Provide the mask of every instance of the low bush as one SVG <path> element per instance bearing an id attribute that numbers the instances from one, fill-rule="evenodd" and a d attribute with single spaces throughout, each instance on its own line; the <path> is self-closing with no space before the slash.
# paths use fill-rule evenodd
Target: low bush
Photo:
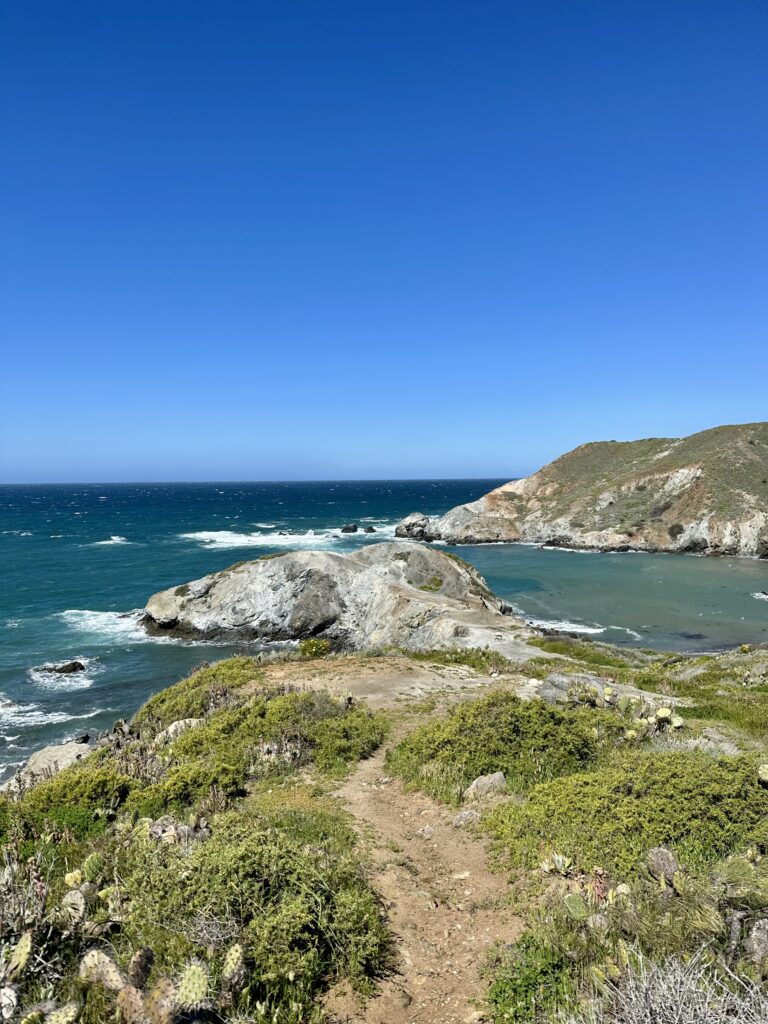
<path id="1" fill-rule="evenodd" d="M 610 762 L 589 772 L 577 773 L 534 786 L 523 804 L 509 803 L 494 810 L 486 823 L 503 858 L 510 864 L 533 867 L 553 849 L 572 858 L 585 871 L 597 865 L 621 875 L 634 871 L 651 846 L 670 846 L 693 863 L 707 863 L 751 842 L 768 846 L 768 790 L 758 782 L 755 759 L 748 757 L 715 758 L 699 753 L 669 753 L 633 751 L 615 755 Z"/>
<path id="2" fill-rule="evenodd" d="M 298 645 L 298 652 L 301 657 L 309 659 L 326 657 L 331 651 L 331 645 L 329 640 L 322 638 L 307 638 L 300 641 Z"/>
<path id="3" fill-rule="evenodd" d="M 407 650 L 403 652 L 411 659 L 416 661 L 448 666 L 458 665 L 467 667 L 474 670 L 480 674 L 487 675 L 494 673 L 517 671 L 518 666 L 499 653 L 488 648 L 450 648 L 444 649 L 421 651 L 413 651 Z"/>
<path id="4" fill-rule="evenodd" d="M 388 756 L 387 768 L 413 786 L 450 803 L 458 803 L 462 792 L 476 777 L 498 771 L 504 771 L 510 790 L 523 792 L 536 783 L 585 768 L 600 756 L 612 735 L 623 728 L 622 720 L 611 712 L 553 707 L 541 700 L 523 700 L 511 691 L 496 691 L 485 697 L 459 705 L 446 716 L 426 724 L 407 736 Z"/>
<path id="5" fill-rule="evenodd" d="M 607 667 L 624 668 L 629 664 L 627 660 L 588 642 L 563 638 L 536 637 L 528 640 L 528 644 L 546 652 L 563 655 L 589 665 Z"/>
<path id="6" fill-rule="evenodd" d="M 186 678 L 154 695 L 143 705 L 134 718 L 135 727 L 143 731 L 151 728 L 156 732 L 181 719 L 201 717 L 226 702 L 227 695 L 247 683 L 261 678 L 263 674 L 252 657 L 239 656 L 223 660 L 210 666 L 206 665 L 192 673 Z"/>

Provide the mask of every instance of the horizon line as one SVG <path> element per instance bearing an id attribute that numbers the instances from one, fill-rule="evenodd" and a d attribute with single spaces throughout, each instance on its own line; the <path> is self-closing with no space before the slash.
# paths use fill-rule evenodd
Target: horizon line
<path id="1" fill-rule="evenodd" d="M 508 481 L 522 479 L 522 477 L 500 474 L 496 475 L 446 477 L 439 476 L 431 477 L 351 477 L 260 479 L 218 479 L 196 480 L 135 480 L 113 481 L 84 481 L 0 482 L 0 487 L 64 487 L 156 486 L 175 485 L 204 485 L 225 484 L 230 485 L 255 484 L 304 483 L 391 483 L 410 482 L 481 481 L 502 479 Z"/>

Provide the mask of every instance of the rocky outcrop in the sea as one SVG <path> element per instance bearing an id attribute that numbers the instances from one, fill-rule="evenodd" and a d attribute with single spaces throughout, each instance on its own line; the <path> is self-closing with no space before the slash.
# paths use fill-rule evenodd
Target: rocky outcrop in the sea
<path id="1" fill-rule="evenodd" d="M 396 537 L 462 544 L 525 542 L 552 546 L 606 550 L 668 551 L 768 557 L 768 422 L 715 428 L 683 439 L 649 439 L 632 442 L 599 442 L 586 444 L 552 462 L 529 477 L 507 483 L 474 502 L 457 507 L 437 518 L 413 512 L 396 527 Z"/>
<path id="2" fill-rule="evenodd" d="M 475 569 L 445 552 L 409 543 L 380 543 L 350 554 L 299 551 L 251 561 L 154 595 L 146 605 L 144 623 L 150 632 L 163 632 L 185 637 L 218 638 L 223 636 L 270 641 L 284 641 L 318 637 L 329 640 L 334 649 L 343 650 L 396 646 L 414 649 L 454 646 L 492 646 L 501 651 L 532 651 L 517 639 L 525 627 L 508 613 L 506 604 L 492 593 Z"/>

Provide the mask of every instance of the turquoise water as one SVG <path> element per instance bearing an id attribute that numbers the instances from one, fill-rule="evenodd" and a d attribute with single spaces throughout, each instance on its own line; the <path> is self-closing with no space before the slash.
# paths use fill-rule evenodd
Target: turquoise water
<path id="1" fill-rule="evenodd" d="M 436 514 L 481 495 L 502 481 L 494 480 L 315 483 L 0 487 L 0 550 L 4 582 L 0 599 L 0 772 L 27 757 L 36 748 L 80 733 L 106 728 L 116 718 L 132 713 L 148 695 L 176 680 L 201 661 L 224 656 L 241 646 L 193 644 L 145 638 L 133 614 L 153 592 L 271 551 L 314 547 L 341 551 L 392 538 L 395 522 L 416 508 Z M 768 588 L 768 563 L 745 560 L 623 554 L 607 555 L 497 545 L 457 549 L 483 572 L 492 588 L 530 618 L 617 642 L 681 650 L 706 650 L 746 642 L 768 641 L 768 602 L 759 595 Z M 46 662 L 71 658 L 87 661 L 83 675 L 59 676 L 41 670 Z M 341 535 L 338 529 L 348 521 L 374 525 L 376 534 Z"/>

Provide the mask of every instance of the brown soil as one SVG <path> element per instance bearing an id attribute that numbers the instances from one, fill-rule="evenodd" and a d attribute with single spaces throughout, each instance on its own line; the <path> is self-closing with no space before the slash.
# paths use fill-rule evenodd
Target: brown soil
<path id="1" fill-rule="evenodd" d="M 512 943 L 521 932 L 521 923 L 507 907 L 508 891 L 506 876 L 488 871 L 483 842 L 473 835 L 452 825 L 455 813 L 421 794 L 405 793 L 399 782 L 386 776 L 383 751 L 359 766 L 337 793 L 356 820 L 360 835 L 370 846 L 374 869 L 373 881 L 384 900 L 397 942 L 397 974 L 382 983 L 376 996 L 364 1004 L 345 987 L 336 988 L 325 1005 L 333 1020 L 358 1024 L 452 1024 L 483 1020 L 482 1001 L 486 986 L 480 974 L 485 952 L 494 942 Z"/>

